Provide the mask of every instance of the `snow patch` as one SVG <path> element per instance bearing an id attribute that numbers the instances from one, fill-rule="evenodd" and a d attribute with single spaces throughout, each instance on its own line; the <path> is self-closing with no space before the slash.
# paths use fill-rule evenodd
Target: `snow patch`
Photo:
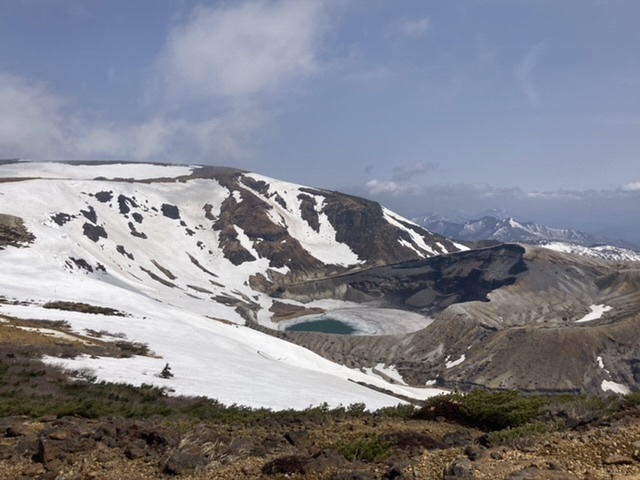
<path id="1" fill-rule="evenodd" d="M 438 252 L 435 252 L 432 247 L 426 244 L 424 238 L 412 229 L 408 228 L 400 222 L 400 219 L 391 211 L 383 207 L 383 213 L 386 220 L 391 224 L 397 228 L 404 231 L 410 235 L 411 239 L 415 246 L 416 246 L 424 252 L 426 252 L 432 255 L 438 255 Z"/>
<path id="2" fill-rule="evenodd" d="M 602 391 L 610 391 L 621 394 L 625 395 L 630 393 L 632 391 L 626 385 L 607 380 L 603 380 L 601 384 Z"/>
<path id="3" fill-rule="evenodd" d="M 394 382 L 402 385 L 406 385 L 406 383 L 394 365 L 387 366 L 383 363 L 378 363 L 372 370 L 380 372 L 383 374 L 394 381 Z"/>
<path id="4" fill-rule="evenodd" d="M 446 363 L 446 367 L 447 369 L 452 368 L 462 363 L 466 360 L 466 356 L 467 355 L 463 354 L 456 360 L 452 361 L 447 361 Z"/>
<path id="5" fill-rule="evenodd" d="M 582 323 L 597 320 L 601 318 L 603 314 L 613 309 L 611 308 L 613 307 L 602 304 L 593 305 L 588 308 L 592 311 L 580 319 L 575 321 L 575 323 Z"/>

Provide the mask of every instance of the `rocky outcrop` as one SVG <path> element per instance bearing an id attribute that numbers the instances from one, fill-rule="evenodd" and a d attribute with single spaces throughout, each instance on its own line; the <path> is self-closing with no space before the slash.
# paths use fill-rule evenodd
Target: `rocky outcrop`
<path id="1" fill-rule="evenodd" d="M 16 216 L 3 214 L 0 213 L 0 248 L 7 246 L 25 246 L 35 240 L 35 236 L 27 230 L 22 219 Z"/>

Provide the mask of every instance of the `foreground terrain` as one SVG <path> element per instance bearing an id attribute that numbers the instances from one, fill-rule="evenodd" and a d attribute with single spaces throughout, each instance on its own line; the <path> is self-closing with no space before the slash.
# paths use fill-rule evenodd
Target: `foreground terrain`
<path id="1" fill-rule="evenodd" d="M 521 397 L 512 392 L 489 394 L 477 390 L 466 396 L 451 395 L 430 400 L 422 407 L 400 406 L 369 413 L 361 403 L 334 410 L 324 406 L 298 411 L 273 411 L 234 406 L 228 408 L 211 399 L 171 397 L 159 389 L 148 386 L 140 388 L 78 380 L 71 381 L 58 370 L 41 363 L 31 351 L 4 345 L 0 365 L 0 469 L 4 479 L 102 479 L 106 480 L 170 478 L 197 479 L 277 479 L 288 478 L 337 480 L 400 479 L 640 479 L 640 398 L 636 395 L 603 399 L 580 397 Z"/>

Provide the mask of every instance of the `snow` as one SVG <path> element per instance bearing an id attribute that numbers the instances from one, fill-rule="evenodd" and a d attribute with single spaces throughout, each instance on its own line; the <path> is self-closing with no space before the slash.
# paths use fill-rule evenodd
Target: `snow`
<path id="1" fill-rule="evenodd" d="M 601 383 L 601 389 L 604 391 L 611 391 L 615 393 L 626 394 L 630 393 L 631 391 L 628 386 L 609 380 L 603 380 Z M 609 378 L 611 378 L 610 372 L 605 367 L 602 356 L 597 356 L 596 360 L 600 369 L 601 369 L 606 373 Z"/>
<path id="2" fill-rule="evenodd" d="M 143 183 L 92 180 L 96 177 L 155 178 L 189 174 L 194 167 L 133 164 L 79 166 L 56 163 L 37 164 L 19 163 L 0 166 L 0 177 L 21 177 L 24 181 L 0 183 L 0 212 L 21 217 L 37 240 L 26 248 L 9 247 L 0 251 L 0 294 L 21 304 L 0 304 L 0 315 L 37 320 L 65 320 L 73 333 L 83 335 L 89 329 L 109 332 L 101 340 L 118 337 L 147 344 L 157 357 L 46 359 L 71 370 L 93 369 L 98 380 L 139 384 L 146 383 L 169 387 L 179 395 L 206 395 L 222 402 L 277 409 L 302 408 L 326 402 L 332 406 L 364 402 L 370 409 L 399 404 L 398 398 L 361 386 L 358 382 L 411 398 L 423 399 L 444 392 L 438 389 L 410 387 L 331 362 L 301 347 L 243 326 L 245 322 L 233 303 L 237 301 L 259 304 L 258 321 L 268 326 L 273 299 L 250 288 L 250 276 L 268 271 L 269 259 L 257 257 L 250 238 L 238 227 L 238 239 L 258 260 L 234 266 L 218 248 L 218 234 L 202 207 L 207 203 L 214 218 L 219 215 L 221 204 L 231 193 L 213 179 Z M 314 257 L 329 264 L 357 265 L 362 263 L 349 247 L 336 241 L 336 231 L 322 211 L 323 196 L 316 195 L 316 209 L 319 213 L 320 232 L 316 232 L 300 217 L 299 186 L 265 179 L 282 194 L 288 209 L 268 198 L 275 215 Z M 401 334 L 427 327 L 432 320 L 419 314 L 370 308 L 356 311 L 350 303 L 330 300 L 309 303 L 343 311 L 341 319 L 356 324 L 363 334 Z M 72 301 L 113 308 L 127 314 L 123 317 L 46 309 L 42 305 L 53 300 Z M 94 242 L 82 234 L 83 224 L 92 222 L 79 211 L 95 210 L 96 224 L 104 227 L 109 237 Z M 170 219 L 161 214 L 164 203 L 179 206 L 180 219 Z M 120 213 L 118 195 L 136 200 L 129 213 Z M 60 226 L 51 217 L 61 212 L 76 216 Z M 165 380 L 156 376 L 168 362 L 175 378 Z M 69 258 L 84 259 L 93 269 L 92 273 L 77 267 Z M 113 193 L 112 201 L 100 202 L 95 194 L 108 191 Z M 230 297 L 230 306 L 211 300 L 218 296 Z M 148 238 L 132 237 L 129 223 Z M 117 251 L 118 245 L 135 255 L 132 259 Z M 154 280 L 143 268 L 169 284 Z M 133 212 L 142 217 L 142 222 L 133 219 Z M 106 271 L 95 270 L 99 263 Z"/>
<path id="3" fill-rule="evenodd" d="M 430 256 L 439 254 L 433 250 L 433 248 L 427 245 L 423 237 L 415 231 L 406 227 L 400 222 L 400 218 L 396 216 L 393 212 L 383 207 L 383 213 L 386 220 L 391 224 L 409 234 L 414 245 L 421 250 L 421 254 L 424 258 L 426 252 Z M 407 220 L 403 220 L 410 224 Z"/>
<path id="4" fill-rule="evenodd" d="M 447 361 L 446 363 L 446 367 L 447 369 L 452 368 L 462 363 L 466 360 L 466 356 L 467 355 L 463 354 L 456 360 L 452 361 Z"/>
<path id="5" fill-rule="evenodd" d="M 283 220 L 291 236 L 299 241 L 302 247 L 314 257 L 326 264 L 350 266 L 362 263 L 358 256 L 345 244 L 339 243 L 336 239 L 337 232 L 321 209 L 324 198 L 319 195 L 315 195 L 320 231 L 315 231 L 302 217 L 300 206 L 301 201 L 297 196 L 303 193 L 308 196 L 313 196 L 309 193 L 301 191 L 301 186 L 277 180 L 257 174 L 251 173 L 245 175 L 255 180 L 266 182 L 269 186 L 269 190 L 277 191 L 286 203 L 287 209 L 259 191 L 253 191 L 253 193 L 271 205 L 272 209 L 269 215 L 274 223 L 280 224 Z"/>
<path id="6" fill-rule="evenodd" d="M 621 261 L 640 262 L 640 253 L 636 252 L 632 250 L 614 246 L 606 245 L 602 245 L 589 247 L 573 244 L 558 242 L 543 242 L 539 246 L 559 252 L 568 253 L 611 261 Z"/>
<path id="7" fill-rule="evenodd" d="M 60 179 L 75 179 L 90 180 L 97 177 L 137 179 L 169 178 L 190 175 L 194 168 L 193 166 L 159 165 L 136 163 L 128 163 L 75 165 L 53 162 L 20 162 L 0 165 L 0 177 L 11 178 L 37 178 Z"/>
<path id="8" fill-rule="evenodd" d="M 602 304 L 592 305 L 588 308 L 592 311 L 580 319 L 575 321 L 575 323 L 582 323 L 597 320 L 601 318 L 603 314 L 613 309 L 611 308 L 613 307 Z"/>
<path id="9" fill-rule="evenodd" d="M 630 393 L 631 391 L 628 386 L 622 384 L 607 380 L 603 380 L 601 384 L 602 391 L 610 391 L 621 394 L 625 395 Z"/>
<path id="10" fill-rule="evenodd" d="M 394 365 L 387 366 L 383 363 L 379 363 L 371 370 L 379 372 L 393 380 L 395 382 L 403 385 L 407 385 L 404 380 Z"/>

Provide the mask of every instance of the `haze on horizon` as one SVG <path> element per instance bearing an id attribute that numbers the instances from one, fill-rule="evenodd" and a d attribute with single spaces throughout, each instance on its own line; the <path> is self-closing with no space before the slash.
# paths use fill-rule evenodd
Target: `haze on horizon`
<path id="1" fill-rule="evenodd" d="M 504 209 L 517 218 L 640 242 L 640 59 L 637 54 L 640 3 L 634 0 L 459 0 L 455 2 L 368 0 L 301 0 L 183 1 L 27 0 L 0 4 L 0 158 L 69 159 L 117 159 L 235 166 L 290 181 L 352 193 L 371 198 L 409 217 L 429 212 L 476 214 L 490 208 Z"/>

